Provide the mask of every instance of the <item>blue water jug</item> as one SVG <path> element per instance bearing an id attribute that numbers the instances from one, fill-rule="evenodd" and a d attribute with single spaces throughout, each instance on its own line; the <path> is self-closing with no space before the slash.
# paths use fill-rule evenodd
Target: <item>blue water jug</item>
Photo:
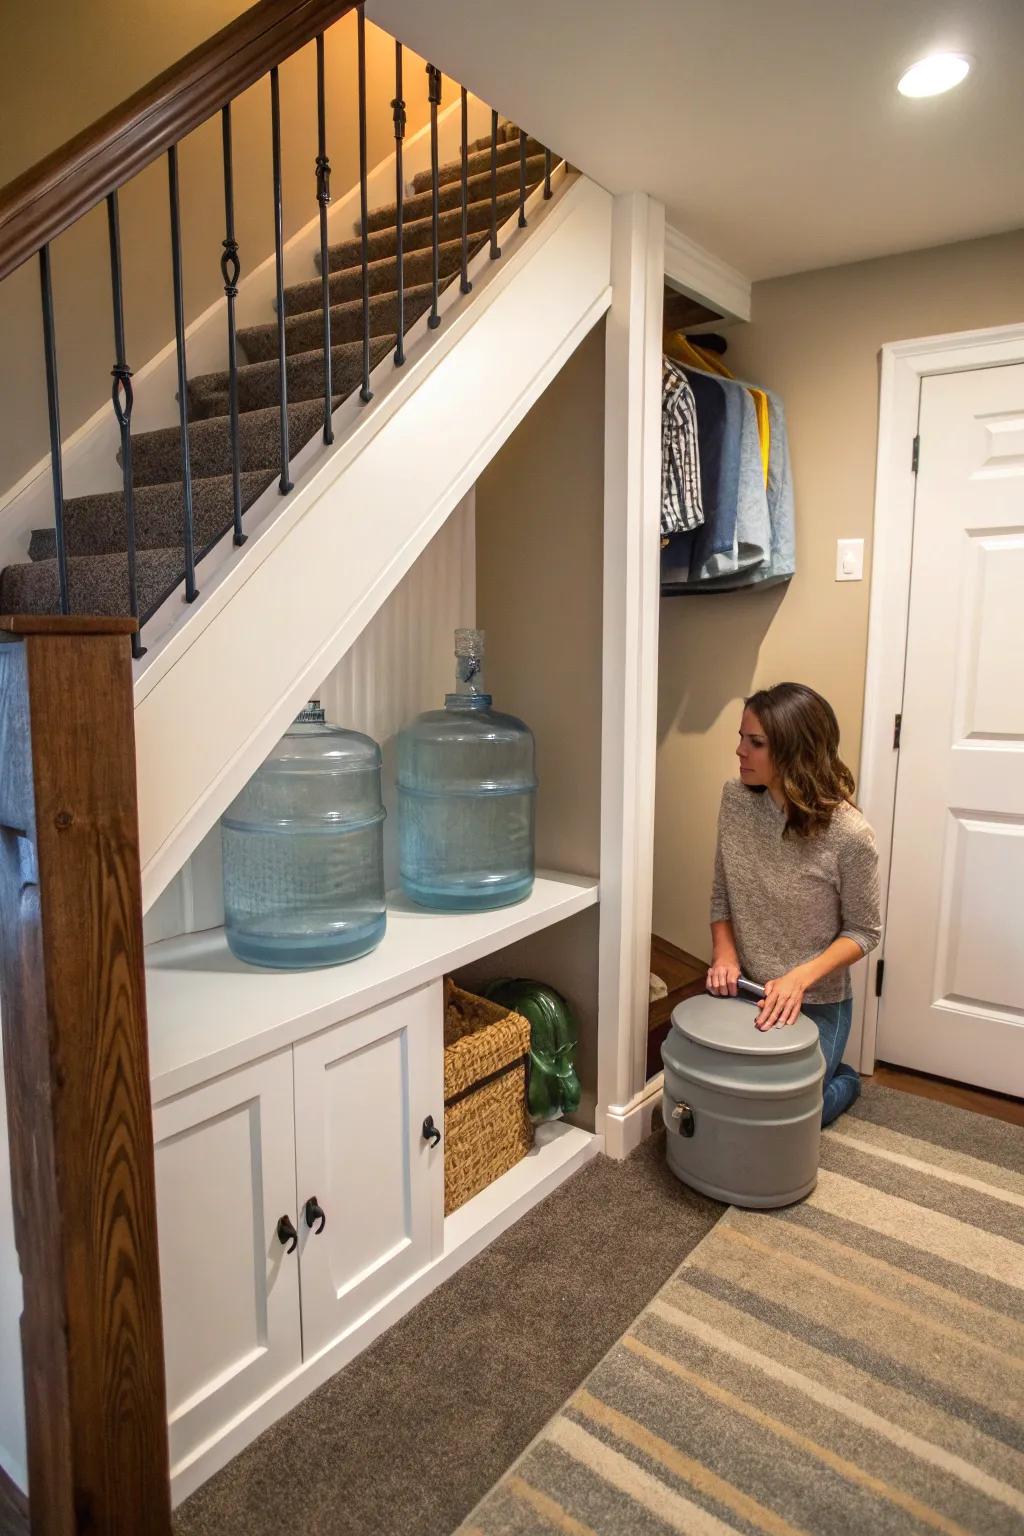
<path id="1" fill-rule="evenodd" d="M 483 631 L 463 629 L 456 631 L 456 689 L 446 696 L 444 709 L 423 713 L 401 731 L 398 741 L 398 775 L 400 878 L 405 893 L 419 905 L 445 911 L 478 911 L 509 905 L 530 895 L 534 879 L 534 809 L 536 788 L 534 735 L 520 719 L 493 711 L 483 681 Z"/>
<path id="2" fill-rule="evenodd" d="M 289 969 L 315 968 L 353 960 L 379 945 L 386 928 L 380 748 L 370 737 L 327 723 L 319 701 L 313 699 L 221 818 L 226 938 L 234 955 L 252 964 Z"/>

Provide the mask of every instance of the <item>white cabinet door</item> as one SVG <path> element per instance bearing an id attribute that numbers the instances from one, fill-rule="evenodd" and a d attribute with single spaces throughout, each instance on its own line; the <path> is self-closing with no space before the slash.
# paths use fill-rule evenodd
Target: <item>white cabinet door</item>
<path id="1" fill-rule="evenodd" d="M 295 1107 L 304 1357 L 309 1359 L 356 1324 L 430 1261 L 442 1234 L 443 1184 L 443 1145 L 432 1149 L 422 1134 L 425 1116 L 443 1126 L 443 998 L 440 980 L 369 1013 L 344 1022 L 294 1047 Z M 315 1198 L 324 1212 L 324 1222 L 307 1223 L 306 1204 Z"/>
<path id="2" fill-rule="evenodd" d="M 297 1251 L 287 1253 L 277 1234 L 278 1219 L 286 1214 L 296 1224 L 292 1052 L 287 1050 L 157 1106 L 154 1111 L 157 1206 L 172 1470 L 301 1363 Z"/>

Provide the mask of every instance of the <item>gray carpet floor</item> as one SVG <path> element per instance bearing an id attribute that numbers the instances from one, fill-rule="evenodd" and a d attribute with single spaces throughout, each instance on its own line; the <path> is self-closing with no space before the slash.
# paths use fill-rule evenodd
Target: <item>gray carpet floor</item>
<path id="1" fill-rule="evenodd" d="M 622 1163 L 596 1158 L 425 1300 L 347 1367 L 264 1434 L 180 1507 L 175 1518 L 176 1536 L 251 1536 L 283 1530 L 313 1536 L 448 1536 L 570 1396 L 726 1209 L 685 1189 L 666 1171 L 662 1131 Z"/>

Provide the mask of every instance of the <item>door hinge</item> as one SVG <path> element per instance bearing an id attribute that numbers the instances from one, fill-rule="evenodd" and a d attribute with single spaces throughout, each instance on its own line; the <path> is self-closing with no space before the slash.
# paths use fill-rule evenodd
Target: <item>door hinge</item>
<path id="1" fill-rule="evenodd" d="M 920 435 L 915 435 L 912 448 L 912 472 L 916 474 L 919 468 L 920 452 Z"/>
<path id="2" fill-rule="evenodd" d="M 885 963 L 884 959 L 879 959 L 876 966 L 875 983 L 875 996 L 880 997 L 882 993 Z"/>
<path id="3" fill-rule="evenodd" d="M 893 750 L 899 750 L 901 743 L 902 717 L 902 713 L 896 713 L 894 719 L 893 746 Z"/>

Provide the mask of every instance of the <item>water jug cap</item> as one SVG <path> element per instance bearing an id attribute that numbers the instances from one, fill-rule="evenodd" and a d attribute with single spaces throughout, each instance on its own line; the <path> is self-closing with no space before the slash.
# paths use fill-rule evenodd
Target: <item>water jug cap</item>
<path id="1" fill-rule="evenodd" d="M 319 699 L 311 699 L 306 707 L 302 709 L 296 718 L 295 724 L 325 723 L 325 712 L 320 703 Z"/>
<path id="2" fill-rule="evenodd" d="M 455 656 L 460 657 L 481 658 L 484 654 L 485 631 L 479 629 L 465 628 L 456 628 L 455 633 Z"/>

